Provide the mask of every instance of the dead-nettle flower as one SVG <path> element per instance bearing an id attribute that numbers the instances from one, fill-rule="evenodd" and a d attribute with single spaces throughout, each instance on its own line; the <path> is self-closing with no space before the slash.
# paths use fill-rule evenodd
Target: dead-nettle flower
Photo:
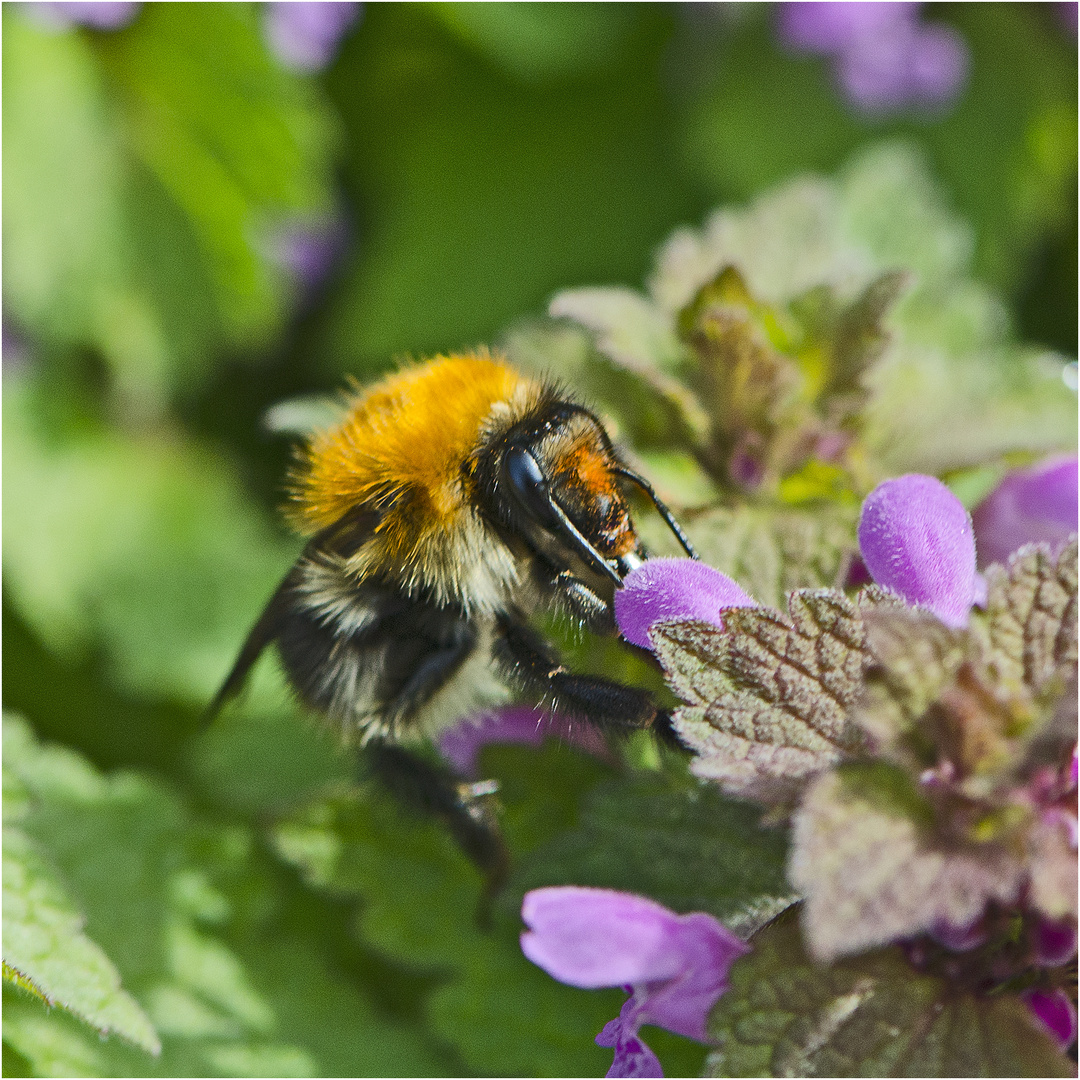
<path id="1" fill-rule="evenodd" d="M 648 633 L 650 627 L 660 621 L 676 619 L 694 619 L 713 623 L 722 628 L 721 611 L 726 608 L 754 606 L 756 602 L 731 578 L 710 566 L 700 562 L 683 558 L 660 557 L 648 560 L 624 578 L 622 588 L 616 592 L 614 604 L 617 623 L 622 634 L 629 642 L 647 649 L 653 648 Z"/>
<path id="2" fill-rule="evenodd" d="M 858 528 L 859 549 L 869 573 L 877 584 L 891 589 L 911 604 L 926 607 L 948 626 L 956 628 L 967 625 L 973 601 L 982 595 L 976 573 L 976 551 L 971 519 L 958 499 L 935 477 L 911 474 L 880 483 L 864 501 Z"/>
<path id="3" fill-rule="evenodd" d="M 969 60 L 967 48 L 962 38 L 948 26 L 919 20 L 920 4 L 900 2 L 803 2 L 780 4 L 778 26 L 780 38 L 792 51 L 815 53 L 830 57 L 840 89 L 855 108 L 866 114 L 888 114 L 912 106 L 926 108 L 942 107 L 954 101 L 966 81 Z"/>
<path id="4" fill-rule="evenodd" d="M 1027 543 L 1044 542 L 1060 547 L 1078 527 L 1078 460 L 1076 455 L 1052 456 L 1029 468 L 1010 472 L 976 508 L 972 514 L 980 565 L 984 566 L 997 562 L 1004 563 L 1012 552 Z"/>
<path id="5" fill-rule="evenodd" d="M 597 729 L 564 714 L 529 705 L 511 705 L 493 709 L 465 718 L 443 731 L 438 738 L 438 747 L 442 755 L 463 776 L 476 776 L 477 757 L 483 747 L 490 744 L 521 744 L 538 746 L 547 739 L 554 739 L 600 757 L 606 756 L 608 751 L 605 739 Z"/>
<path id="6" fill-rule="evenodd" d="M 1059 987 L 1048 990 L 1032 989 L 1024 992 L 1021 996 L 1032 1013 L 1048 1031 L 1063 1051 L 1075 1042 L 1077 1037 L 1077 1014 L 1076 1005 L 1064 990 Z"/>
<path id="7" fill-rule="evenodd" d="M 22 5 L 38 23 L 59 29 L 79 25 L 98 30 L 118 30 L 132 22 L 143 5 L 137 0 L 47 0 L 49 1 Z"/>
<path id="8" fill-rule="evenodd" d="M 313 72 L 322 70 L 332 62 L 343 37 L 359 16 L 362 4 L 349 0 L 277 0 L 264 5 L 264 32 L 270 50 L 284 66 L 300 71 Z"/>
<path id="9" fill-rule="evenodd" d="M 570 886 L 538 889 L 525 894 L 521 915 L 528 929 L 521 935 L 521 948 L 528 958 L 558 980 L 580 988 L 624 987 L 630 995 L 617 1018 L 608 1023 L 595 1040 L 599 1045 L 613 1047 L 615 1055 L 608 1077 L 662 1077 L 659 1059 L 638 1035 L 641 1025 L 655 1025 L 699 1041 L 706 1041 L 706 1017 L 728 985 L 728 973 L 733 962 L 749 948 L 714 917 L 702 911 L 681 916 L 645 897 L 610 890 Z"/>
<path id="10" fill-rule="evenodd" d="M 1076 918 L 1076 826 L 1075 731 L 1077 554 L 1075 536 L 1065 547 L 1026 546 L 979 581 L 971 520 L 958 500 L 934 477 L 909 475 L 884 482 L 865 500 L 858 532 L 862 557 L 879 588 L 851 598 L 832 588 L 790 593 L 787 612 L 700 599 L 674 603 L 702 571 L 679 559 L 656 567 L 652 600 L 627 588 L 616 614 L 625 635 L 640 641 L 642 622 L 682 706 L 673 716 L 674 729 L 695 753 L 693 772 L 793 818 L 790 882 L 805 895 L 804 926 L 811 951 L 826 959 L 927 933 L 957 955 L 996 948 L 980 919 L 996 910 L 1023 920 L 1028 947 L 1010 960 L 1016 972 L 1042 968 L 1054 950 L 1050 925 L 1066 924 L 1057 952 L 1071 950 Z"/>

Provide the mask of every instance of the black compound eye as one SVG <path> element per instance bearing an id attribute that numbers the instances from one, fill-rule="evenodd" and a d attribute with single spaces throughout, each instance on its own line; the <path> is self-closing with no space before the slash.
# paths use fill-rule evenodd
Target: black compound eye
<path id="1" fill-rule="evenodd" d="M 521 446 L 513 445 L 506 452 L 503 459 L 503 472 L 509 487 L 519 504 L 539 523 L 548 527 L 556 525 L 557 518 L 551 506 L 547 479 L 533 455 Z"/>

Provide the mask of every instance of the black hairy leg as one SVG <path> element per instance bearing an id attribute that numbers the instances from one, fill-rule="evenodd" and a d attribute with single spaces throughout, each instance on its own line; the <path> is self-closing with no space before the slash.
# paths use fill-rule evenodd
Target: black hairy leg
<path id="1" fill-rule="evenodd" d="M 478 911 L 481 924 L 489 923 L 491 902 L 505 883 L 509 872 L 509 854 L 498 826 L 490 796 L 495 792 L 492 784 L 471 784 L 447 768 L 434 764 L 404 746 L 379 739 L 362 748 L 362 767 L 404 806 L 419 811 L 444 823 L 462 850 L 480 870 L 486 880 Z"/>
<path id="2" fill-rule="evenodd" d="M 603 731 L 627 734 L 635 730 L 651 729 L 667 741 L 675 740 L 667 714 L 656 706 L 648 692 L 596 676 L 575 674 L 566 669 L 545 640 L 525 623 L 505 614 L 498 621 L 494 652 L 497 661 L 508 678 L 521 684 L 527 691 L 549 698 L 562 709 L 579 716 Z"/>

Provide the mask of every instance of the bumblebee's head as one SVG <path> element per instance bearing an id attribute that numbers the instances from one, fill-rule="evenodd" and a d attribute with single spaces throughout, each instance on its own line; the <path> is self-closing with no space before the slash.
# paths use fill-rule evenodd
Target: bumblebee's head
<path id="1" fill-rule="evenodd" d="M 620 463 L 601 424 L 585 408 L 563 401 L 552 401 L 487 443 L 477 463 L 478 495 L 488 514 L 556 566 L 581 571 L 619 586 L 623 577 L 643 561 L 644 554 L 620 483 L 627 480 L 641 487 L 652 499 L 691 557 L 696 557 L 674 519 L 646 482 Z"/>

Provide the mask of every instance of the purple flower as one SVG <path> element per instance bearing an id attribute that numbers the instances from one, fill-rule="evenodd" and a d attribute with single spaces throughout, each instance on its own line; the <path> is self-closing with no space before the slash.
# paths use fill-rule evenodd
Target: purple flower
<path id="1" fill-rule="evenodd" d="M 598 1045 L 615 1047 L 615 1058 L 607 1076 L 663 1076 L 658 1059 L 637 1034 L 642 1024 L 652 1024 L 699 1041 L 705 1041 L 707 1014 L 727 987 L 730 965 L 749 948 L 709 913 L 679 915 L 648 898 L 610 890 L 569 886 L 537 889 L 525 894 L 521 916 L 529 929 L 521 935 L 521 948 L 528 958 L 558 980 L 582 988 L 623 986 L 630 995 L 617 1018 L 608 1023 L 596 1038 Z"/>
<path id="2" fill-rule="evenodd" d="M 64 28 L 75 25 L 81 25 L 100 30 L 117 30 L 129 24 L 136 16 L 142 4 L 133 0 L 114 0 L 110 2 L 90 2 L 86 0 L 70 0 L 66 2 L 59 0 L 50 0 L 46 2 L 24 5 L 39 21 L 55 27 Z"/>
<path id="3" fill-rule="evenodd" d="M 1077 954 L 1077 928 L 1073 920 L 1064 920 L 1060 921 L 1040 919 L 1034 930 L 1035 960 L 1038 967 L 1058 967 L 1068 962 Z"/>
<path id="4" fill-rule="evenodd" d="M 265 5 L 264 31 L 270 49 L 280 62 L 287 67 L 302 71 L 320 71 L 332 61 L 343 36 L 359 15 L 361 4 L 356 2 L 333 2 L 329 0 L 280 0 Z"/>
<path id="5" fill-rule="evenodd" d="M 952 628 L 966 626 L 972 604 L 980 590 L 976 572 L 975 542 L 970 518 L 959 500 L 936 478 L 918 474 L 910 474 L 883 482 L 869 494 L 863 505 L 858 530 L 859 547 L 864 561 L 874 581 L 895 591 L 909 603 L 926 607 Z"/>
<path id="6" fill-rule="evenodd" d="M 607 745 L 602 735 L 592 726 L 574 721 L 564 714 L 552 713 L 533 706 L 517 705 L 492 710 L 475 717 L 468 717 L 446 729 L 438 737 L 438 747 L 443 756 L 464 776 L 475 776 L 478 752 L 489 743 L 522 743 L 538 747 L 546 738 L 556 738 L 597 756 L 607 755 Z"/>
<path id="7" fill-rule="evenodd" d="M 778 27 L 781 38 L 792 50 L 831 55 L 837 80 L 849 101 L 865 113 L 886 113 L 908 105 L 937 106 L 951 101 L 961 89 L 967 74 L 968 54 L 963 40 L 950 27 L 919 22 L 919 3 L 845 3 L 813 2 L 781 4 Z"/>
<path id="8" fill-rule="evenodd" d="M 721 611 L 726 608 L 756 606 L 756 602 L 734 581 L 719 571 L 703 563 L 685 558 L 662 557 L 648 560 L 625 577 L 622 588 L 615 593 L 614 605 L 617 624 L 626 640 L 647 649 L 653 648 L 647 631 L 657 621 L 680 619 L 708 621 L 722 628 Z"/>
<path id="9" fill-rule="evenodd" d="M 1077 1018 L 1076 1007 L 1065 991 L 1059 988 L 1047 990 L 1032 989 L 1024 992 L 1021 996 L 1032 1013 L 1054 1038 L 1062 1050 L 1066 1050 L 1075 1040 L 1077 1035 Z"/>
<path id="10" fill-rule="evenodd" d="M 1012 552 L 1027 543 L 1044 541 L 1054 545 L 1062 544 L 1078 527 L 1078 458 L 1074 455 L 1050 457 L 1030 468 L 1009 473 L 972 514 L 981 565 L 1006 562 Z"/>
<path id="11" fill-rule="evenodd" d="M 325 279 L 347 246 L 348 230 L 345 222 L 341 217 L 329 215 L 321 218 L 306 220 L 297 219 L 285 222 L 270 230 L 266 243 L 266 252 L 269 258 L 284 268 L 305 292 L 314 291 Z"/>

